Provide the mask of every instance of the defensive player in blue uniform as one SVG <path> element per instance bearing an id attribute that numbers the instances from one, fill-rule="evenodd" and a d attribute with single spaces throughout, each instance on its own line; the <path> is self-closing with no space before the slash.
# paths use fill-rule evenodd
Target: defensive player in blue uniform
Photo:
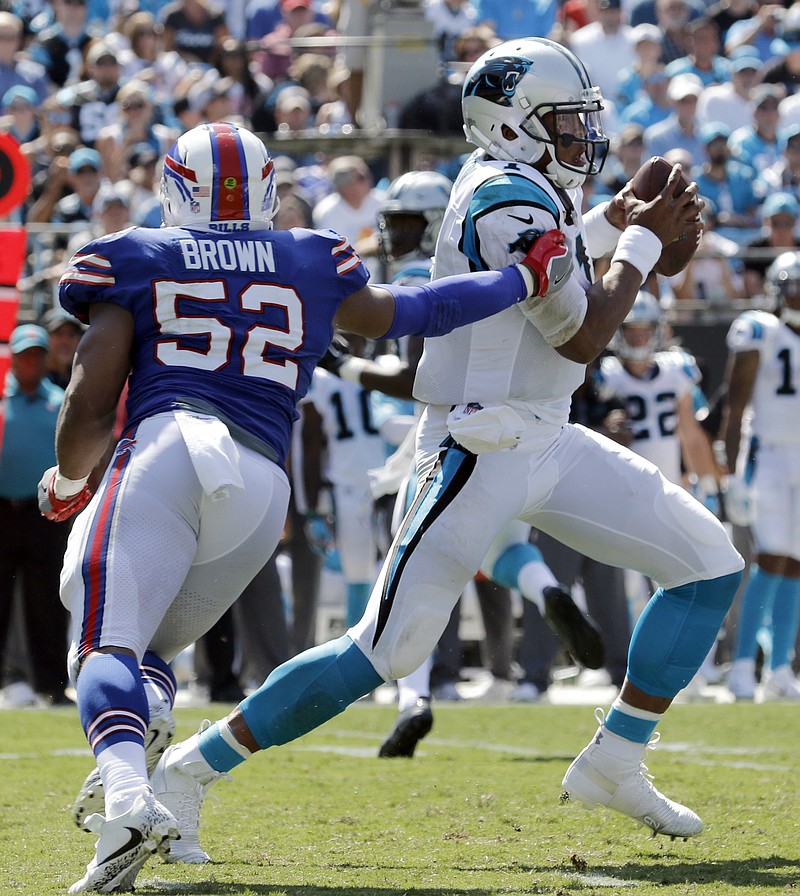
<path id="1" fill-rule="evenodd" d="M 504 268 L 556 228 L 566 236 L 572 266 L 568 274 L 550 278 L 542 299 L 523 303 L 444 336 L 427 338 L 415 378 L 414 396 L 427 404 L 417 436 L 416 466 L 424 481 L 393 542 L 363 618 L 340 639 L 299 655 L 279 668 L 229 716 L 164 753 L 152 776 L 155 792 L 187 817 L 197 811 L 205 789 L 255 752 L 290 741 L 330 718 L 346 704 L 389 678 L 399 678 L 417 668 L 436 643 L 460 594 L 500 530 L 515 518 L 541 529 L 579 552 L 650 576 L 660 584 L 632 635 L 627 676 L 618 698 L 562 781 L 570 799 L 611 808 L 665 835 L 691 837 L 703 829 L 698 815 L 655 789 L 642 762 L 659 720 L 707 655 L 740 581 L 743 563 L 718 520 L 682 489 L 667 482 L 655 466 L 596 433 L 568 423 L 571 394 L 585 379 L 585 365 L 603 350 L 627 314 L 644 279 L 659 260 L 663 247 L 683 235 L 697 242 L 700 230 L 696 183 L 677 198 L 672 195 L 681 168 L 676 165 L 656 199 L 643 203 L 627 188 L 582 218 L 582 183 L 599 170 L 608 142 L 602 131 L 603 98 L 581 62 L 567 48 L 544 39 L 528 38 L 500 43 L 474 63 L 465 81 L 462 103 L 466 135 L 478 146 L 457 177 L 436 245 L 433 281 L 452 273 Z M 591 258 L 611 256 L 607 272 L 595 281 Z M 187 824 L 181 835 L 198 836 Z"/>
<path id="2" fill-rule="evenodd" d="M 62 599 L 72 614 L 71 672 L 76 681 L 80 718 L 99 766 L 80 794 L 75 816 L 99 836 L 94 857 L 70 893 L 130 890 L 139 869 L 153 851 L 167 852 L 179 829 L 175 817 L 154 798 L 147 769 L 171 737 L 170 707 L 175 684 L 167 662 L 209 628 L 235 600 L 276 547 L 285 521 L 289 488 L 284 466 L 297 402 L 307 390 L 314 367 L 331 341 L 334 325 L 371 338 L 441 334 L 546 290 L 551 263 L 556 277 L 566 255 L 561 233 L 554 232 L 520 265 L 419 287 L 368 286 L 368 272 L 345 238 L 331 231 L 272 231 L 269 226 L 275 209 L 275 178 L 270 154 L 255 135 L 225 122 L 199 126 L 178 139 L 165 159 L 161 195 L 164 229 L 130 229 L 89 243 L 72 258 L 60 282 L 60 304 L 90 326 L 79 347 L 56 433 L 57 466 L 43 474 L 39 506 L 47 517 L 62 521 L 87 505 L 72 529 L 62 571 Z M 109 452 L 118 403 L 127 380 L 127 429 Z M 361 693 L 361 672 L 337 701 L 340 710 Z M 353 642 L 343 640 L 341 649 L 361 666 L 372 668 Z M 185 848 L 173 860 L 202 861 L 207 857 Z M 88 479 L 105 471 L 93 497 Z M 156 727 L 148 731 L 151 704 Z M 86 811 L 88 802 L 105 813 Z"/>

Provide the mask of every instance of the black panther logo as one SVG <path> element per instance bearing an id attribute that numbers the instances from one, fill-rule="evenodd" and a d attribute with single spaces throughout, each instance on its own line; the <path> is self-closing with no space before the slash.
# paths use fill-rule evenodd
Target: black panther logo
<path id="1" fill-rule="evenodd" d="M 513 254 L 519 251 L 527 253 L 533 244 L 544 232 L 540 229 L 530 228 L 518 234 L 518 239 L 508 245 L 508 250 L 509 254 Z"/>
<path id="2" fill-rule="evenodd" d="M 533 65 L 532 61 L 524 60 L 514 57 L 501 57 L 490 61 L 466 83 L 464 90 L 464 95 L 475 95 L 502 106 L 510 106 L 518 84 L 521 79 Z"/>

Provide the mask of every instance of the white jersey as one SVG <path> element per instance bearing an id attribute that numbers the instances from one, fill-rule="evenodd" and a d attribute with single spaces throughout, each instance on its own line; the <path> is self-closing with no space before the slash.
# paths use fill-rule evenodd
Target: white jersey
<path id="1" fill-rule="evenodd" d="M 432 278 L 481 270 L 499 269 L 522 258 L 533 240 L 541 233 L 558 227 L 565 233 L 574 256 L 574 272 L 585 292 L 594 278 L 580 212 L 581 190 L 558 193 L 540 173 L 526 164 L 487 160 L 480 150 L 469 159 L 456 179 L 437 243 Z M 413 395 L 420 400 L 434 405 L 456 405 L 475 401 L 483 405 L 506 404 L 527 410 L 543 421 L 560 426 L 567 422 L 572 392 L 584 381 L 584 366 L 561 357 L 517 305 L 481 321 L 459 328 L 445 336 L 426 339 L 424 352 L 417 373 Z M 565 202 L 575 206 L 567 214 Z"/>
<path id="2" fill-rule="evenodd" d="M 605 401 L 615 398 L 622 402 L 628 418 L 628 423 L 633 435 L 631 450 L 653 462 L 670 481 L 679 484 L 681 480 L 680 460 L 681 456 L 679 439 L 677 434 L 678 404 L 685 395 L 690 393 L 700 378 L 700 373 L 692 356 L 680 351 L 661 351 L 653 356 L 652 366 L 643 377 L 633 376 L 617 356 L 603 357 L 596 379 L 599 397 Z"/>
<path id="3" fill-rule="evenodd" d="M 379 430 L 373 419 L 370 392 L 359 385 L 339 378 L 318 367 L 314 371 L 310 388 L 303 403 L 312 403 L 322 419 L 322 425 L 327 441 L 325 476 L 334 485 L 363 486 L 365 493 L 368 485 L 367 469 L 383 465 L 385 457 L 385 445 Z"/>
<path id="4" fill-rule="evenodd" d="M 742 443 L 744 447 L 751 437 L 756 437 L 760 444 L 800 446 L 800 337 L 776 316 L 765 311 L 747 311 L 738 317 L 732 324 L 727 337 L 727 345 L 731 352 L 758 351 L 760 358 L 753 393 L 742 422 Z"/>

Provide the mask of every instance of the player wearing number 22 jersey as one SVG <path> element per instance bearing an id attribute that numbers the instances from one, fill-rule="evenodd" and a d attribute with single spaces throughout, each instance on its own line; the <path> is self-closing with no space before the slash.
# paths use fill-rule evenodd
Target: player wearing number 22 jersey
<path id="1" fill-rule="evenodd" d="M 439 334 L 525 299 L 546 282 L 546 253 L 501 271 L 467 275 L 440 286 L 372 286 L 367 271 L 345 238 L 331 231 L 271 231 L 275 203 L 274 167 L 265 146 L 255 135 L 228 123 L 201 125 L 179 138 L 165 158 L 161 189 L 163 229 L 132 229 L 91 242 L 73 257 L 60 281 L 60 304 L 90 325 L 80 345 L 57 431 L 57 467 L 45 472 L 39 490 L 41 512 L 59 522 L 86 506 L 71 531 L 61 579 L 61 598 L 72 614 L 71 672 L 76 684 L 81 721 L 97 761 L 74 803 L 74 820 L 100 834 L 95 855 L 71 892 L 128 890 L 148 855 L 178 835 L 176 820 L 153 796 L 147 777 L 174 730 L 170 714 L 176 686 L 168 661 L 207 631 L 234 601 L 276 548 L 285 519 L 290 489 L 284 467 L 296 405 L 307 391 L 315 364 L 328 348 L 335 325 L 370 338 Z M 110 451 L 117 405 L 127 381 L 126 430 Z M 172 861 L 204 861 L 204 854 L 185 838 L 169 854 Z"/>

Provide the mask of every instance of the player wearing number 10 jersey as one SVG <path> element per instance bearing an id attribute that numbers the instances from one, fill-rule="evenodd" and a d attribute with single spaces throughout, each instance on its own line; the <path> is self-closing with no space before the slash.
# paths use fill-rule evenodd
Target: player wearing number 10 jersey
<path id="1" fill-rule="evenodd" d="M 368 272 L 345 238 L 331 231 L 271 231 L 275 203 L 273 163 L 265 147 L 253 134 L 227 123 L 201 125 L 180 138 L 165 158 L 161 195 L 164 229 L 132 229 L 91 242 L 72 258 L 60 282 L 61 305 L 91 325 L 80 344 L 57 430 L 57 467 L 45 472 L 39 490 L 42 513 L 59 522 L 87 504 L 92 473 L 103 478 L 71 532 L 62 574 L 62 600 L 73 615 L 70 660 L 82 723 L 98 763 L 81 790 L 74 809 L 76 821 L 99 835 L 95 856 L 70 892 L 128 890 L 150 853 L 166 850 L 178 833 L 176 820 L 153 796 L 147 777 L 174 730 L 170 714 L 176 684 L 167 662 L 206 631 L 236 599 L 276 547 L 285 521 L 289 490 L 284 464 L 297 402 L 307 390 L 315 364 L 329 345 L 335 325 L 371 338 L 437 334 L 504 309 L 547 285 L 547 251 L 499 272 L 451 278 L 448 283 L 412 287 L 367 285 Z M 127 380 L 127 431 L 108 453 L 117 405 Z M 203 861 L 208 857 L 185 841 L 171 853 L 170 860 Z M 553 234 L 554 257 L 565 254 Z"/>

